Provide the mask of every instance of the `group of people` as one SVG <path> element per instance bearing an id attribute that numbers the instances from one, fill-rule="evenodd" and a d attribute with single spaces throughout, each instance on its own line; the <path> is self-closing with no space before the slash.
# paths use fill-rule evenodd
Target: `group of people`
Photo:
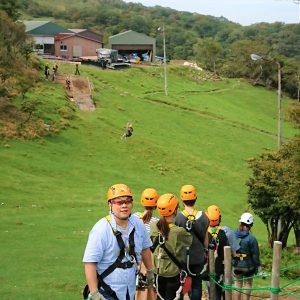
<path id="1" fill-rule="evenodd" d="M 52 80 L 54 81 L 56 78 L 58 70 L 58 65 L 56 64 L 54 64 L 52 68 Z M 48 80 L 50 77 L 50 69 L 49 64 L 46 64 L 44 70 L 44 72 L 46 80 Z"/>
<path id="2" fill-rule="evenodd" d="M 251 288 L 252 282 L 250 277 L 258 272 L 260 265 L 258 244 L 256 239 L 250 232 L 254 220 L 250 213 L 243 213 L 240 218 L 240 226 L 232 232 L 227 226 L 221 226 L 221 210 L 215 205 L 209 206 L 205 212 L 195 208 L 197 197 L 196 188 L 192 185 L 183 185 L 180 191 L 180 196 L 184 209 L 179 212 L 179 200 L 173 193 L 167 193 L 160 196 L 154 188 L 146 188 L 141 195 L 141 201 L 144 211 L 132 214 L 133 202 L 133 196 L 129 187 L 124 184 L 115 184 L 108 189 L 107 196 L 107 203 L 109 207 L 109 214 L 97 222 L 90 232 L 83 259 L 87 283 L 83 294 L 85 299 L 100 300 L 134 300 L 151 299 L 171 300 L 182 299 L 186 292 L 191 300 L 199 300 L 202 296 L 202 281 L 206 280 L 209 292 L 208 248 L 214 250 L 215 264 L 216 296 L 216 300 L 223 299 L 222 279 L 224 271 L 224 246 L 230 245 L 232 250 L 233 272 L 236 287 Z M 237 289 L 233 294 L 235 300 L 250 299 L 250 289 L 243 294 Z M 157 209 L 159 218 L 155 217 L 153 212 Z"/>

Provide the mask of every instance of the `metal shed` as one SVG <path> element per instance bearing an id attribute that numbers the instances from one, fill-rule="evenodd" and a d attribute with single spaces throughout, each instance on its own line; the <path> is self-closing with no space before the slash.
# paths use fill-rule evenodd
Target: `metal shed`
<path id="1" fill-rule="evenodd" d="M 128 56 L 135 52 L 143 61 L 143 54 L 147 53 L 152 62 L 156 54 L 156 39 L 148 36 L 142 33 L 139 33 L 132 30 L 124 32 L 109 37 L 109 48 L 118 50 L 118 53 L 122 55 Z"/>

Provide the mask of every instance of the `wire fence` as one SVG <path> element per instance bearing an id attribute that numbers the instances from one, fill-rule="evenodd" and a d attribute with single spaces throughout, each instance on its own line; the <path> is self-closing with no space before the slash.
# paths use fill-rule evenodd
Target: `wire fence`
<path id="1" fill-rule="evenodd" d="M 292 286 L 298 282 L 300 282 L 300 276 L 297 278 L 288 282 L 280 287 L 276 288 L 270 286 L 256 287 L 247 288 L 237 287 L 233 284 L 238 281 L 245 280 L 253 279 L 264 278 L 264 279 L 269 276 L 272 276 L 272 272 L 267 273 L 262 273 L 247 277 L 237 278 L 231 278 L 231 284 L 224 283 L 223 281 L 216 281 L 216 273 L 210 273 L 209 276 L 212 281 L 217 285 L 223 289 L 223 290 L 236 291 L 242 294 L 246 294 L 246 292 L 270 292 L 274 294 L 279 294 L 283 296 L 290 296 L 296 299 L 300 299 L 300 294 L 296 292 L 300 291 L 300 287 L 296 287 L 296 288 L 291 290 L 291 286 Z M 300 262 L 287 267 L 280 269 L 280 273 L 299 267 L 300 267 Z M 255 297 L 263 299 L 269 298 L 269 296 L 263 297 L 265 296 L 253 294 L 251 293 L 251 297 Z M 286 289 L 289 287 L 289 290 Z"/>

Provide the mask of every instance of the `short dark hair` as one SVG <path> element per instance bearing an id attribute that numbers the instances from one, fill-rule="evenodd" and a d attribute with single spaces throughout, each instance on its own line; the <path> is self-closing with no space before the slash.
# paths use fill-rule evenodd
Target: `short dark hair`
<path id="1" fill-rule="evenodd" d="M 183 202 L 186 206 L 194 206 L 196 201 L 196 199 L 194 200 L 187 200 Z"/>

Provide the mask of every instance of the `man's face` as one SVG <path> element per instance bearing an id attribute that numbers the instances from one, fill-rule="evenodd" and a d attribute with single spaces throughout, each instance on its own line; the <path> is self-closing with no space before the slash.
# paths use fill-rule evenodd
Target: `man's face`
<path id="1" fill-rule="evenodd" d="M 131 213 L 132 209 L 132 203 L 133 199 L 131 197 L 125 196 L 121 196 L 123 197 L 118 197 L 112 200 L 111 201 L 111 210 L 115 217 L 121 220 L 127 220 L 129 217 Z"/>

